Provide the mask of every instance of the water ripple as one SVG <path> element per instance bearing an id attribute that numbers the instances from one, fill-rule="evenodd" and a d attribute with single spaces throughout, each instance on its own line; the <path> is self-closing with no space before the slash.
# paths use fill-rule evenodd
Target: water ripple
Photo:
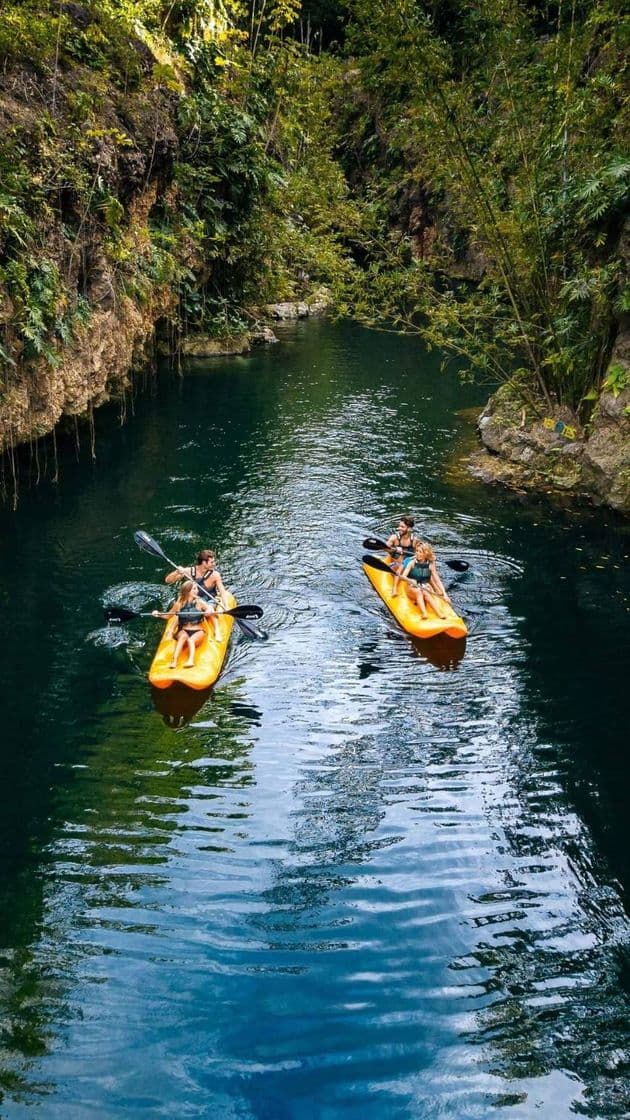
<path id="1" fill-rule="evenodd" d="M 163 501 L 135 511 L 143 480 L 131 478 L 128 571 L 95 569 L 106 600 L 140 608 L 168 596 L 157 564 L 132 552 L 131 519 L 137 517 L 183 560 L 204 543 L 217 545 L 221 569 L 240 597 L 265 606 L 266 644 L 235 638 L 219 687 L 202 696 L 151 696 L 144 678 L 156 634 L 141 622 L 116 651 L 100 630 L 57 665 L 60 692 L 46 699 L 63 732 L 47 776 L 46 814 L 33 812 L 10 878 L 14 906 L 19 882 L 29 881 L 28 906 L 8 913 L 0 965 L 0 994 L 9 1025 L 3 1037 L 7 1118 L 22 1116 L 39 1093 L 49 1116 L 217 1116 L 227 1120 L 456 1117 L 623 1116 L 629 1057 L 622 986 L 627 925 L 619 890 L 576 803 L 573 761 L 548 723 L 532 669 L 534 645 L 521 551 L 501 524 L 488 544 L 489 505 L 465 512 L 433 479 L 456 432 L 448 398 L 434 381 L 419 393 L 412 349 L 401 340 L 395 374 L 376 335 L 360 359 L 331 326 L 314 352 L 299 349 L 268 373 L 264 357 L 192 377 L 164 391 L 167 407 L 135 421 L 134 438 L 142 442 Z M 421 530 L 445 556 L 464 556 L 472 567 L 451 589 L 457 605 L 472 619 L 468 642 L 415 642 L 396 627 L 360 571 L 361 539 L 371 531 L 383 535 L 406 509 L 416 510 Z M 211 381 L 213 432 L 186 419 L 205 404 Z M 171 457 L 168 436 L 175 412 L 181 466 Z M 74 550 L 91 555 L 92 539 L 75 539 Z M 234 440 L 235 406 L 245 431 Z"/>

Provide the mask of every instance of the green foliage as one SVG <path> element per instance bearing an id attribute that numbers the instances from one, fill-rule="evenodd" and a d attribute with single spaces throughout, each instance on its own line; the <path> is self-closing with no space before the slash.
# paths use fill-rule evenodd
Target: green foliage
<path id="1" fill-rule="evenodd" d="M 372 0 L 355 0 L 352 35 L 354 95 L 342 120 L 344 164 L 362 199 L 363 219 L 354 236 L 362 260 L 367 261 L 362 289 L 349 293 L 348 307 L 373 322 L 385 316 L 420 332 L 437 345 L 448 346 L 503 379 L 515 365 L 530 370 L 530 392 L 577 407 L 593 386 L 600 385 L 614 333 L 614 312 L 621 281 L 621 262 L 613 253 L 627 196 L 630 166 L 621 153 L 624 148 L 623 76 L 615 4 L 594 0 L 575 17 L 548 27 L 540 12 L 507 0 L 483 0 L 479 5 L 452 4 L 454 18 L 442 24 L 432 8 L 407 0 L 386 9 Z M 441 295 L 448 278 L 467 265 L 454 251 L 464 246 L 474 250 L 480 282 L 447 298 Z M 424 240 L 412 234 L 414 207 L 422 209 Z M 478 344 L 485 337 L 488 353 Z"/>
<path id="2" fill-rule="evenodd" d="M 619 362 L 610 365 L 608 369 L 607 375 L 602 387 L 606 391 L 612 392 L 615 400 L 628 385 L 630 381 L 630 376 L 628 368 Z"/>
<path id="3" fill-rule="evenodd" d="M 4 285 L 15 310 L 14 325 L 21 341 L 25 358 L 45 357 L 49 364 L 54 365 L 58 363 L 57 342 L 68 343 L 72 338 L 79 323 L 87 321 L 88 308 L 85 300 L 78 299 L 73 306 L 68 305 L 58 268 L 54 261 L 44 258 L 22 260 L 11 260 L 0 271 L 0 283 Z"/>
<path id="4" fill-rule="evenodd" d="M 5 67 L 35 66 L 45 104 L 18 117 L 0 140 L 0 277 L 13 308 L 11 326 L 25 356 L 55 358 L 56 348 L 69 340 L 80 308 L 80 259 L 88 243 L 104 253 L 120 290 L 143 302 L 160 286 L 178 292 L 178 327 L 215 332 L 242 326 L 249 307 L 277 299 L 300 298 L 323 284 L 333 289 L 340 312 L 423 334 L 428 343 L 466 360 L 491 379 L 515 380 L 524 394 L 586 408 L 604 382 L 618 313 L 629 305 L 615 248 L 628 194 L 618 0 L 591 0 L 570 12 L 506 0 L 448 0 L 444 5 L 406 0 L 387 6 L 375 0 L 350 0 L 345 54 L 311 54 L 305 22 L 318 12 L 328 28 L 341 27 L 342 4 L 272 0 L 87 0 L 78 19 L 54 0 L 9 0 L 0 30 L 0 57 Z M 130 199 L 156 185 L 159 193 L 145 230 L 129 229 Z M 144 170 L 127 183 L 120 168 L 144 160 Z M 167 136 L 176 162 L 158 153 Z"/>

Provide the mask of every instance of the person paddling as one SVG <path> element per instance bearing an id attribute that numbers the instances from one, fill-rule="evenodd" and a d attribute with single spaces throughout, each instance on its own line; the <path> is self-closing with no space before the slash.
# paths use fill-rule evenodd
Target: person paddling
<path id="1" fill-rule="evenodd" d="M 172 585 L 182 579 L 192 579 L 203 585 L 204 589 L 208 592 L 209 597 L 217 598 L 224 609 L 228 608 L 227 594 L 220 574 L 215 566 L 216 562 L 214 551 L 207 549 L 203 549 L 198 552 L 195 564 L 189 568 L 179 567 L 166 575 L 165 582 Z"/>
<path id="2" fill-rule="evenodd" d="M 436 558 L 433 550 L 430 545 L 419 540 L 415 547 L 414 554 L 404 566 L 402 573 L 404 577 L 415 581 L 415 587 L 408 585 L 409 596 L 417 603 L 423 618 L 428 617 L 426 609 L 427 603 L 431 606 L 436 614 L 442 619 L 448 616 L 444 611 L 444 603 L 451 603 L 437 571 Z"/>
<path id="3" fill-rule="evenodd" d="M 215 641 L 220 639 L 220 633 L 217 614 L 208 603 L 200 597 L 198 587 L 190 580 L 184 580 L 178 597 L 166 612 L 152 611 L 154 617 L 168 619 L 176 615 L 178 616 L 178 626 L 174 632 L 175 646 L 169 668 L 176 668 L 178 659 L 184 648 L 188 647 L 188 658 L 183 667 L 190 668 L 194 666 L 196 648 L 203 642 L 206 632 L 202 622 L 206 618 L 212 623 Z"/>
<path id="4" fill-rule="evenodd" d="M 393 552 L 392 570 L 394 574 L 394 580 L 392 594 L 393 598 L 398 594 L 399 578 L 404 566 L 413 555 L 415 547 L 419 540 L 413 532 L 415 522 L 413 516 L 405 515 L 400 518 L 398 526 L 387 540 L 387 545 Z"/>

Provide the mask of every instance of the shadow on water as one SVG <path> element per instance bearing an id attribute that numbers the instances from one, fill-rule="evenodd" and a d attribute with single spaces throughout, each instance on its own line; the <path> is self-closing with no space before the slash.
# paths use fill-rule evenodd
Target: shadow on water
<path id="1" fill-rule="evenodd" d="M 466 639 L 452 639 L 445 635 L 438 635 L 430 639 L 420 639 L 389 627 L 384 631 L 379 641 L 362 642 L 359 647 L 360 658 L 357 667 L 360 679 L 366 679 L 374 673 L 387 673 L 387 665 L 382 662 L 382 650 L 385 642 L 390 642 L 392 646 L 392 655 L 399 656 L 403 642 L 407 644 L 414 657 L 443 671 L 456 670 L 466 653 Z"/>
<path id="2" fill-rule="evenodd" d="M 202 690 L 188 688 L 175 682 L 170 688 L 162 689 L 151 687 L 152 700 L 156 711 L 161 715 L 166 726 L 176 729 L 183 727 L 189 723 L 192 719 L 204 706 L 212 694 L 212 687 Z"/>
<path id="3" fill-rule="evenodd" d="M 165 725 L 174 730 L 178 730 L 188 725 L 196 715 L 209 705 L 208 716 L 215 717 L 215 710 L 209 706 L 216 701 L 221 704 L 226 685 L 221 684 L 202 690 L 190 689 L 176 682 L 170 688 L 162 689 L 151 687 L 151 693 L 154 709 L 161 715 Z M 254 705 L 232 698 L 230 704 L 233 715 L 246 726 L 260 726 L 263 714 Z M 228 688 L 229 695 L 233 698 L 234 684 Z"/>
<path id="4" fill-rule="evenodd" d="M 445 671 L 457 669 L 466 652 L 466 638 L 454 639 L 444 635 L 437 635 L 431 639 L 425 640 L 414 638 L 410 639 L 417 656 L 425 660 L 437 668 Z"/>

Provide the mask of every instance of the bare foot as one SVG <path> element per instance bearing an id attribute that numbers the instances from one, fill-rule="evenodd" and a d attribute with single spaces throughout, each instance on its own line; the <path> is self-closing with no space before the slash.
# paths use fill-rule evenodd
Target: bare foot
<path id="1" fill-rule="evenodd" d="M 171 662 L 168 667 L 171 669 L 175 669 L 177 667 L 177 663 L 175 662 Z"/>
<path id="2" fill-rule="evenodd" d="M 183 668 L 190 668 L 194 667 L 194 662 L 189 661 L 184 664 Z"/>

